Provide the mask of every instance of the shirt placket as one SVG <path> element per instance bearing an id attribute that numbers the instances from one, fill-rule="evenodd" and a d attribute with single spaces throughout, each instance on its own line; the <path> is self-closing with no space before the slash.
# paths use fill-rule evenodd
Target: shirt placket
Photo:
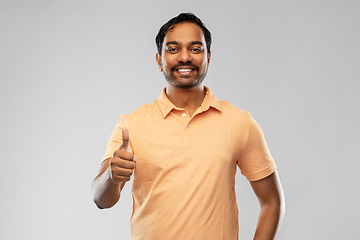
<path id="1" fill-rule="evenodd" d="M 187 128 L 190 127 L 191 127 L 190 120 L 191 122 L 191 120 L 190 116 L 186 110 L 180 110 L 179 113 L 183 123 Z"/>

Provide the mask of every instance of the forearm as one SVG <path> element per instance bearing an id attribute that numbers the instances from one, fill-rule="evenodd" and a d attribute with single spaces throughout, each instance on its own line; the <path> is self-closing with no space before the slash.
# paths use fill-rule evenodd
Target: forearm
<path id="1" fill-rule="evenodd" d="M 113 181 L 110 177 L 110 168 L 107 168 L 106 171 L 101 174 L 94 179 L 93 184 L 93 198 L 95 203 L 98 207 L 102 209 L 105 208 L 109 208 L 115 205 L 119 199 L 120 197 L 121 188 L 121 184 L 118 184 Z"/>
<path id="2" fill-rule="evenodd" d="M 271 240 L 276 239 L 277 234 L 280 228 L 285 211 L 285 207 L 283 202 L 282 201 L 280 202 L 266 205 L 261 207 L 261 211 L 260 212 L 256 230 L 254 238 L 254 240 Z"/>

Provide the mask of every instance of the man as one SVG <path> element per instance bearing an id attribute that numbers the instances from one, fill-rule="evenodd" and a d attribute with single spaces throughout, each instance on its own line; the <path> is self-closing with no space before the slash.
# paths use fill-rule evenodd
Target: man
<path id="1" fill-rule="evenodd" d="M 131 227 L 132 239 L 154 239 L 158 240 L 187 239 L 238 239 L 239 231 L 237 205 L 235 195 L 235 173 L 238 166 L 250 182 L 253 189 L 259 200 L 261 210 L 254 239 L 275 239 L 285 210 L 282 190 L 274 162 L 267 147 L 261 129 L 248 113 L 224 101 L 219 101 L 209 89 L 203 85 L 211 57 L 211 35 L 202 22 L 193 14 L 183 13 L 164 24 L 156 37 L 158 51 L 156 58 L 159 68 L 164 74 L 166 81 L 166 86 L 157 101 L 143 106 L 129 115 L 122 115 L 110 138 L 100 171 L 93 184 L 94 200 L 98 208 L 110 208 L 119 201 L 121 189 L 134 173 L 132 190 L 133 202 L 133 213 L 131 219 Z"/>

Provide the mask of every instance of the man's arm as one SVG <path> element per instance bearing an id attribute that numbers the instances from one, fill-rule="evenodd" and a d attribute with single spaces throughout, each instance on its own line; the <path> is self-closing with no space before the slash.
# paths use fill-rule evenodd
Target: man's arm
<path id="1" fill-rule="evenodd" d="M 280 228 L 285 212 L 285 202 L 283 192 L 279 178 L 276 171 L 269 176 L 263 179 L 256 181 L 251 181 L 250 183 L 259 201 L 261 209 L 259 216 L 256 230 L 254 240 L 271 240 L 276 239 L 277 234 Z"/>
<path id="2" fill-rule="evenodd" d="M 100 172 L 98 176 L 94 179 L 93 184 L 93 199 L 95 203 L 100 209 L 109 208 L 115 205 L 119 199 L 120 197 L 121 188 L 121 184 L 117 183 L 114 182 L 111 178 L 110 167 L 110 163 L 111 159 L 106 159 L 108 160 L 103 161 L 100 168 Z"/>
<path id="3" fill-rule="evenodd" d="M 122 131 L 122 143 L 119 149 L 115 151 L 112 158 L 107 159 L 102 162 L 99 175 L 94 179 L 93 184 L 93 198 L 96 205 L 101 209 L 106 208 L 110 208 L 116 204 L 120 197 L 120 193 L 126 181 L 130 181 L 130 177 L 133 173 L 135 165 L 134 159 L 134 155 L 128 151 L 129 139 L 129 134 L 127 128 L 123 128 Z"/>

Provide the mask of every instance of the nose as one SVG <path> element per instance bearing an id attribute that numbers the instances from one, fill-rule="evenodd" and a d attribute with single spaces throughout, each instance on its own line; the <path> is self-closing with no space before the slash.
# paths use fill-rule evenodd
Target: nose
<path id="1" fill-rule="evenodd" d="M 192 60 L 191 56 L 188 50 L 187 49 L 183 49 L 182 52 L 181 50 L 178 56 L 178 61 L 181 62 L 191 62 Z"/>

